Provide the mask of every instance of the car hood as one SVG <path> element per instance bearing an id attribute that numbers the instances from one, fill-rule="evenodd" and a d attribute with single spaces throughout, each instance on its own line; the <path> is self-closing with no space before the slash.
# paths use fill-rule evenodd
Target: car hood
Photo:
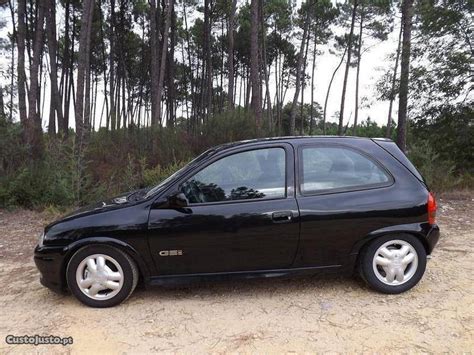
<path id="1" fill-rule="evenodd" d="M 72 212 L 65 215 L 59 219 L 48 225 L 45 229 L 47 230 L 53 226 L 59 223 L 82 217 L 105 212 L 119 209 L 131 206 L 136 204 L 144 199 L 148 189 L 141 189 L 121 194 L 109 199 L 105 199 L 100 201 L 80 208 Z"/>

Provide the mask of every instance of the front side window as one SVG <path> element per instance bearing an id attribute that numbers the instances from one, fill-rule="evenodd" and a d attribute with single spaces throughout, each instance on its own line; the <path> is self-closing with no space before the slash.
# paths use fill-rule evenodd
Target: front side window
<path id="1" fill-rule="evenodd" d="M 372 187 L 384 185 L 390 182 L 391 178 L 385 171 L 369 158 L 351 149 L 340 147 L 306 147 L 302 149 L 302 168 L 300 189 L 303 194 L 309 194 L 329 191 L 334 190 L 348 190 L 367 187 Z"/>
<path id="2" fill-rule="evenodd" d="M 225 157 L 209 165 L 189 179 L 182 185 L 181 190 L 186 196 L 190 203 L 203 203 L 252 199 L 284 198 L 286 194 L 285 163 L 285 152 L 283 148 L 270 148 L 241 152 Z"/>

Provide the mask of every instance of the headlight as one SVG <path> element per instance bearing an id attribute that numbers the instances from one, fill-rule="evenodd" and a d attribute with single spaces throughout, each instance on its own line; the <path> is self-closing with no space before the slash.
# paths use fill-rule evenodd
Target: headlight
<path id="1" fill-rule="evenodd" d="M 41 247 L 43 246 L 44 236 L 45 235 L 44 230 L 40 236 L 39 235 L 38 242 L 38 246 Z"/>

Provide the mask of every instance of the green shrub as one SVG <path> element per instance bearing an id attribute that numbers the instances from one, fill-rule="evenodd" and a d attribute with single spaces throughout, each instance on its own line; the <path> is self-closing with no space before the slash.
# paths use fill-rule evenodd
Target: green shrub
<path id="1" fill-rule="evenodd" d="M 71 182 L 63 172 L 59 171 L 53 171 L 48 168 L 47 164 L 43 164 L 33 168 L 24 168 L 7 182 L 3 184 L 3 191 L 7 192 L 7 198 L 3 198 L 2 204 L 7 206 L 14 205 L 18 205 L 28 207 L 35 207 L 48 205 L 67 206 L 74 203 L 74 198 L 73 191 L 71 187 Z"/>
<path id="2" fill-rule="evenodd" d="M 201 128 L 201 133 L 198 137 L 199 142 L 198 146 L 198 150 L 202 151 L 212 146 L 219 144 L 235 141 L 251 139 L 271 135 L 264 128 L 258 130 L 253 116 L 249 111 L 242 109 L 236 109 L 235 111 L 225 112 L 209 117 L 204 123 Z"/>
<path id="3" fill-rule="evenodd" d="M 422 141 L 415 145 L 412 144 L 408 152 L 408 156 L 411 161 L 417 168 L 425 179 L 429 187 L 435 191 L 439 192 L 461 188 L 474 188 L 474 180 L 471 174 L 467 172 L 461 175 L 456 173 L 456 166 L 453 161 L 447 160 L 440 156 L 427 141 Z"/>
<path id="4" fill-rule="evenodd" d="M 162 166 L 158 165 L 153 168 L 144 170 L 143 178 L 143 182 L 145 186 L 154 186 L 158 184 L 162 181 L 167 178 L 187 164 L 187 162 L 176 162 L 163 168 Z"/>
<path id="5" fill-rule="evenodd" d="M 0 120 L 0 178 L 16 172 L 27 158 L 27 152 L 26 147 L 22 142 L 22 134 L 21 125 L 18 123 L 13 124 Z"/>

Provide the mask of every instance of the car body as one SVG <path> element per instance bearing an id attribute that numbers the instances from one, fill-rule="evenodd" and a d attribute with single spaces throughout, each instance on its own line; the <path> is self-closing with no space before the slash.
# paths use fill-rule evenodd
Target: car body
<path id="1" fill-rule="evenodd" d="M 225 144 L 208 150 L 156 187 L 133 192 L 83 208 L 47 226 L 34 254 L 35 262 L 41 274 L 41 284 L 56 290 L 70 289 L 74 279 L 88 285 L 105 279 L 93 274 L 95 278 L 85 281 L 95 269 L 92 261 L 91 270 L 87 271 L 87 261 L 81 263 L 83 270 L 68 274 L 73 256 L 84 248 L 96 247 L 113 249 L 134 266 L 130 270 L 147 286 L 224 276 L 245 277 L 268 277 L 322 271 L 351 273 L 361 267 L 361 258 L 376 241 L 400 241 L 391 246 L 390 258 L 396 258 L 398 249 L 408 253 L 421 265 L 439 240 L 439 229 L 434 220 L 436 207 L 433 197 L 420 174 L 391 140 L 350 137 L 322 137 L 287 137 L 259 139 Z M 399 263 L 383 261 L 383 248 L 377 251 L 382 264 L 378 266 L 373 255 L 373 277 L 401 280 Z M 394 286 L 386 282 L 374 287 L 382 292 L 397 293 L 415 286 L 400 282 Z M 96 300 L 91 304 L 86 296 L 81 302 L 98 307 L 117 304 L 106 295 L 108 302 Z M 117 271 L 121 264 L 111 257 L 105 269 Z M 417 271 L 411 260 L 411 274 Z"/>

